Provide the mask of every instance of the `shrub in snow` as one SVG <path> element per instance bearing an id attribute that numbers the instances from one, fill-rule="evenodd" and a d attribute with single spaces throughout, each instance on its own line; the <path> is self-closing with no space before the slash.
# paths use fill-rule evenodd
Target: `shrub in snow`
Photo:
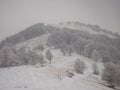
<path id="1" fill-rule="evenodd" d="M 46 53 L 46 57 L 49 61 L 51 64 L 51 60 L 53 59 L 53 56 L 50 50 L 47 50 Z"/>
<path id="2" fill-rule="evenodd" d="M 62 48 L 60 49 L 63 55 L 65 56 L 66 52 L 65 54 L 65 50 L 66 49 Z"/>
<path id="3" fill-rule="evenodd" d="M 32 51 L 29 51 L 28 54 L 27 64 L 34 65 L 35 65 L 40 62 L 39 61 L 40 58 L 38 54 Z"/>
<path id="4" fill-rule="evenodd" d="M 39 59 L 39 61 L 41 65 L 42 68 L 44 63 L 45 63 L 43 54 L 40 54 Z"/>
<path id="5" fill-rule="evenodd" d="M 60 47 L 60 49 L 63 54 L 64 55 L 68 54 L 70 57 L 74 51 L 72 46 L 70 45 L 64 45 Z"/>
<path id="6" fill-rule="evenodd" d="M 93 70 L 93 74 L 98 75 L 99 74 L 99 70 L 98 67 L 97 62 L 94 62 L 92 65 Z"/>
<path id="7" fill-rule="evenodd" d="M 26 49 L 24 48 L 20 48 L 17 52 L 18 57 L 19 55 L 19 60 L 20 60 L 22 65 L 26 65 L 30 64 L 31 65 L 36 65 L 34 64 L 38 63 L 39 58 L 38 60 L 39 57 L 38 54 L 30 50 L 26 51 Z"/>
<path id="8" fill-rule="evenodd" d="M 74 73 L 71 72 L 67 70 L 66 72 L 67 74 L 66 75 L 71 78 L 74 76 Z"/>
<path id="9" fill-rule="evenodd" d="M 75 60 L 74 64 L 74 68 L 75 72 L 79 74 L 83 74 L 85 68 L 85 64 L 82 60 L 81 62 L 80 59 L 76 59 L 78 60 Z"/>
<path id="10" fill-rule="evenodd" d="M 70 44 L 68 47 L 68 53 L 70 57 L 74 51 L 72 46 Z"/>
<path id="11" fill-rule="evenodd" d="M 34 50 L 38 50 L 43 51 L 45 48 L 42 44 L 34 48 Z"/>
<path id="12" fill-rule="evenodd" d="M 114 86 L 120 86 L 120 66 L 115 64 L 111 62 L 106 64 L 105 63 L 105 67 L 103 71 L 102 78 L 105 82 L 106 80 L 106 84 L 107 83 L 109 87 L 114 88 L 116 87 Z"/>
<path id="13" fill-rule="evenodd" d="M 86 41 L 85 39 L 80 37 L 79 39 L 74 42 L 76 43 L 73 43 L 73 47 L 76 53 L 80 54 L 84 54 L 82 52 L 84 51 L 84 47 L 87 43 L 87 39 Z"/>

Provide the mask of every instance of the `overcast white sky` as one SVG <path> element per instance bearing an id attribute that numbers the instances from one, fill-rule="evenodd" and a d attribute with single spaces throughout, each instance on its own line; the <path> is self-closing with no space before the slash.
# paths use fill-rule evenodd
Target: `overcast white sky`
<path id="1" fill-rule="evenodd" d="M 23 30 L 27 27 L 31 25 L 39 22 L 50 23 L 56 23 L 64 21 L 78 21 L 87 23 L 92 24 L 96 24 L 103 28 L 110 30 L 114 31 L 113 32 L 117 31 L 120 32 L 120 0 L 0 0 L 0 40 L 4 38 L 9 35 L 13 34 L 21 30 Z"/>

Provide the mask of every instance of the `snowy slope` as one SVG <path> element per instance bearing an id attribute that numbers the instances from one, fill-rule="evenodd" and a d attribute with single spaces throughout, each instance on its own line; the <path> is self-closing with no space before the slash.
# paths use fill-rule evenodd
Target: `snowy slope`
<path id="1" fill-rule="evenodd" d="M 55 26 L 61 28 L 67 28 L 75 30 L 86 31 L 90 33 L 91 34 L 97 34 L 102 35 L 100 34 L 105 35 L 106 35 L 112 38 L 116 37 L 112 35 L 108 33 L 107 34 L 104 30 L 103 32 L 104 29 L 102 30 L 99 26 L 95 25 L 86 24 L 78 22 L 76 22 L 72 21 L 74 22 L 67 21 L 69 22 L 64 22 L 54 25 Z"/>
<path id="2" fill-rule="evenodd" d="M 109 34 L 107 34 L 100 29 L 100 27 L 99 27 L 96 25 L 97 26 L 93 25 L 89 25 L 78 22 L 64 22 L 62 23 L 51 25 L 56 27 L 59 28 L 66 28 L 74 30 L 85 31 L 89 32 L 91 34 L 95 34 L 99 35 L 97 34 L 102 35 L 100 34 L 105 35 L 106 35 L 112 38 L 116 37 Z M 19 43 L 15 46 L 18 48 L 23 47 L 27 47 L 31 49 L 33 49 L 35 47 L 40 45 L 41 44 L 46 44 L 48 37 L 49 39 L 50 34 L 51 33 L 47 34 L 46 34 L 38 36 L 34 38 L 28 40 L 24 42 Z M 59 29 L 61 30 L 63 29 Z"/>
<path id="3" fill-rule="evenodd" d="M 92 60 L 88 58 L 74 54 L 71 56 L 63 56 L 61 52 L 58 50 L 52 50 L 53 56 L 54 54 L 54 60 L 53 58 L 52 63 L 51 65 L 47 63 L 45 67 L 40 67 L 39 65 L 33 66 L 24 66 L 5 68 L 0 68 L 0 90 L 113 90 L 109 88 L 105 86 L 104 86 L 101 84 L 99 84 L 103 82 L 99 79 L 100 78 L 91 74 L 92 72 L 91 66 L 92 62 Z M 74 62 L 77 57 L 78 59 L 78 57 L 85 62 L 86 66 L 85 72 L 82 76 L 81 74 L 79 75 L 74 72 L 73 67 L 73 62 Z M 66 72 L 66 70 L 70 70 L 68 71 L 75 73 L 75 77 L 74 75 L 72 78 L 67 77 Z M 100 65 L 101 67 L 103 66 L 101 65 Z"/>
<path id="4" fill-rule="evenodd" d="M 49 36 L 49 34 L 44 34 L 46 35 L 42 35 L 34 38 L 21 43 L 18 43 L 16 46 L 16 48 L 20 48 L 26 46 L 24 47 L 28 47 L 32 49 L 35 47 L 40 45 L 41 44 L 46 44 L 47 40 Z"/>

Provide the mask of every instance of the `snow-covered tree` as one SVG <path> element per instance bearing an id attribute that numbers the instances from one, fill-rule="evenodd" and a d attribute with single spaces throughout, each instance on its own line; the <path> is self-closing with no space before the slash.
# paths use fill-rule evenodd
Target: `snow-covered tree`
<path id="1" fill-rule="evenodd" d="M 7 67 L 12 66 L 19 65 L 20 61 L 19 63 L 19 59 L 17 55 L 13 52 L 12 48 L 8 46 L 4 46 L 0 51 L 0 67 Z"/>
<path id="2" fill-rule="evenodd" d="M 47 50 L 46 53 L 46 57 L 49 61 L 51 64 L 51 60 L 53 59 L 53 56 L 50 50 Z"/>
<path id="3" fill-rule="evenodd" d="M 97 62 L 95 62 L 92 64 L 93 74 L 99 75 L 97 74 L 99 74 L 99 70 L 98 67 Z"/>
<path id="4" fill-rule="evenodd" d="M 65 55 L 66 53 L 64 48 L 61 48 L 60 50 L 65 57 Z"/>
<path id="5" fill-rule="evenodd" d="M 17 50 L 16 54 L 18 55 L 20 62 L 21 60 L 21 65 L 27 65 L 28 64 L 28 60 L 30 56 L 30 54 L 28 55 L 27 51 L 26 53 L 26 48 L 24 47 L 22 47 L 18 50 Z"/>
<path id="6" fill-rule="evenodd" d="M 42 51 L 46 48 L 43 46 L 43 44 L 40 45 L 34 48 L 34 50 L 38 50 Z"/>
<path id="7" fill-rule="evenodd" d="M 74 68 L 75 72 L 79 74 L 83 74 L 84 72 L 85 67 L 86 67 L 84 62 L 82 60 L 81 62 L 79 58 L 75 60 L 74 64 Z"/>
<path id="8" fill-rule="evenodd" d="M 106 84 L 107 83 L 109 87 L 114 88 L 117 86 L 120 86 L 120 66 L 111 62 L 107 63 L 106 62 L 105 66 L 102 76 L 102 78 L 105 82 L 106 80 Z"/>
<path id="9" fill-rule="evenodd" d="M 39 56 L 36 52 L 30 51 L 27 52 L 28 57 L 27 60 L 27 64 L 34 65 L 38 63 L 39 63 L 40 56 L 39 58 Z"/>
<path id="10" fill-rule="evenodd" d="M 80 39 L 76 40 L 75 44 L 74 42 L 73 45 L 74 49 L 76 53 L 81 54 L 82 54 L 83 50 L 84 52 L 84 47 L 87 43 L 87 40 L 82 38 L 78 38 Z"/>
<path id="11" fill-rule="evenodd" d="M 72 45 L 69 45 L 68 48 L 68 52 L 69 56 L 71 56 L 74 50 L 73 49 Z"/>
<path id="12" fill-rule="evenodd" d="M 26 49 L 24 47 L 20 48 L 17 52 L 18 57 L 19 55 L 19 60 L 21 61 L 21 65 L 34 65 L 38 63 L 42 64 L 40 65 L 43 66 L 44 60 L 44 56 L 40 54 L 40 56 L 35 52 L 31 50 L 27 50 L 26 52 Z"/>
<path id="13" fill-rule="evenodd" d="M 43 54 L 40 54 L 39 57 L 39 61 L 41 65 L 42 68 L 44 63 L 45 63 Z"/>
<path id="14" fill-rule="evenodd" d="M 100 54 L 97 50 L 93 50 L 92 55 L 91 54 L 92 59 L 96 61 L 100 61 L 102 58 Z"/>

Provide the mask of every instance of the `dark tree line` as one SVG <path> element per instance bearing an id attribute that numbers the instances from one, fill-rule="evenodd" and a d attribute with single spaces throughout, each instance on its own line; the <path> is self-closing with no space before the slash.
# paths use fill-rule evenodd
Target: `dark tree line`
<path id="1" fill-rule="evenodd" d="M 58 30 L 59 30 L 59 29 L 50 25 L 44 25 L 43 23 L 39 23 L 34 25 L 33 25 L 22 31 L 14 35 L 7 37 L 6 38 L 6 39 L 1 41 L 0 44 L 0 48 L 1 48 L 8 43 L 11 43 L 13 45 L 17 44 L 21 42 L 24 42 L 25 41 L 33 38 L 47 33 L 52 33 Z"/>
<path id="2" fill-rule="evenodd" d="M 62 30 L 51 34 L 48 40 L 47 44 L 48 46 L 53 47 L 59 49 L 60 49 L 63 54 L 64 55 L 68 54 L 70 57 L 74 51 L 75 52 L 82 55 L 87 56 L 87 57 L 95 59 L 96 58 L 100 58 L 98 59 L 104 62 L 112 61 L 112 62 L 116 63 L 120 61 L 120 38 L 116 37 L 117 38 L 111 38 L 105 35 L 100 35 L 90 34 L 89 32 L 79 31 L 75 30 L 77 31 L 67 30 Z M 97 52 L 97 53 L 95 56 L 94 53 L 95 53 Z M 96 57 L 97 56 L 99 57 Z"/>

